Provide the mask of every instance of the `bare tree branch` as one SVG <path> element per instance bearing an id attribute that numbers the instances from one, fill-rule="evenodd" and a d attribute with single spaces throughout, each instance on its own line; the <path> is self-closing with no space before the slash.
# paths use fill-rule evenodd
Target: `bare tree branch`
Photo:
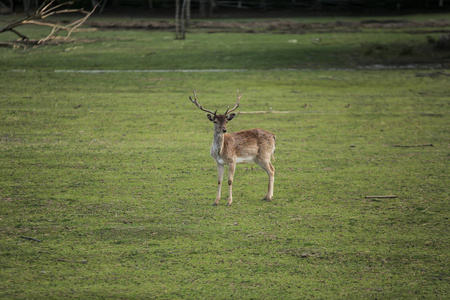
<path id="1" fill-rule="evenodd" d="M 68 39 L 72 33 L 78 29 L 93 13 L 100 4 L 95 5 L 91 11 L 86 11 L 83 9 L 62 9 L 63 7 L 74 4 L 72 1 L 65 2 L 53 6 L 56 0 L 50 0 L 44 2 L 34 13 L 21 20 L 12 23 L 0 30 L 0 34 L 9 31 L 14 33 L 20 37 L 20 42 L 28 42 L 29 38 L 16 30 L 16 27 L 24 25 L 35 25 L 52 27 L 51 33 L 44 38 L 39 40 L 34 44 L 42 44 L 47 42 L 56 38 L 59 32 L 63 30 L 68 32 L 66 36 L 62 38 L 64 41 Z M 85 16 L 67 25 L 63 25 L 43 20 L 51 16 L 59 14 L 66 14 L 68 13 L 80 13 L 85 15 Z"/>

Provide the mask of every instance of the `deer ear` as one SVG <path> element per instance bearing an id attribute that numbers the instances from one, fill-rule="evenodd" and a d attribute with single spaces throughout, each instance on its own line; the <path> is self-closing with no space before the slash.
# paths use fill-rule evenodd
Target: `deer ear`
<path id="1" fill-rule="evenodd" d="M 228 121 L 230 121 L 237 115 L 234 113 L 231 114 L 227 116 Z"/>
<path id="2" fill-rule="evenodd" d="M 208 119 L 213 122 L 214 120 L 214 116 L 211 114 L 207 114 Z"/>

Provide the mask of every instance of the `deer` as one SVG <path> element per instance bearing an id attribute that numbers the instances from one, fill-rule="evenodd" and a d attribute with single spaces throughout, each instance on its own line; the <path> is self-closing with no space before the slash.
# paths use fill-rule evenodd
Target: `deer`
<path id="1" fill-rule="evenodd" d="M 242 163 L 255 163 L 267 172 L 269 180 L 267 193 L 263 200 L 271 201 L 273 197 L 274 179 L 275 169 L 271 162 L 271 157 L 274 161 L 275 141 L 275 135 L 268 131 L 258 128 L 229 133 L 227 131 L 227 123 L 235 118 L 236 113 L 231 113 L 238 108 L 241 96 L 237 89 L 237 101 L 234 107 L 230 110 L 229 105 L 224 114 L 217 114 L 217 109 L 213 112 L 202 107 L 198 101 L 195 91 L 193 91 L 194 100 L 189 96 L 190 101 L 194 104 L 201 110 L 207 113 L 207 118 L 214 123 L 214 132 L 212 145 L 210 151 L 211 157 L 217 162 L 218 182 L 217 194 L 213 206 L 218 205 L 221 197 L 221 193 L 224 171 L 224 166 L 228 164 L 228 182 L 229 192 L 227 204 L 230 207 L 233 201 L 232 192 L 232 186 L 236 165 Z"/>

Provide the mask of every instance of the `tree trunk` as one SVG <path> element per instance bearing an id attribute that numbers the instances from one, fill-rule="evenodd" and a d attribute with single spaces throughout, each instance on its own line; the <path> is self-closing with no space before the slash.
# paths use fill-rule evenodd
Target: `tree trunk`
<path id="1" fill-rule="evenodd" d="M 183 0 L 181 6 L 180 5 L 180 0 L 176 0 L 175 4 L 176 4 L 175 26 L 175 38 L 178 39 L 185 39 L 185 32 L 189 22 L 190 16 L 190 0 Z"/>
<path id="2" fill-rule="evenodd" d="M 185 21 L 186 9 L 187 0 L 183 0 L 183 1 L 181 9 L 181 16 L 180 20 L 181 26 L 181 36 L 178 38 L 182 39 L 185 39 L 185 29 L 186 25 Z"/>
<path id="3" fill-rule="evenodd" d="M 191 0 L 187 0 L 186 3 L 186 15 L 185 26 L 188 27 L 190 22 L 191 16 Z"/>
<path id="4" fill-rule="evenodd" d="M 206 5 L 205 1 L 207 0 L 199 0 L 199 14 L 200 18 L 206 18 Z"/>
<path id="5" fill-rule="evenodd" d="M 213 10 L 214 10 L 216 4 L 215 0 L 210 0 L 209 12 L 208 17 L 211 18 L 212 18 L 213 14 Z"/>
<path id="6" fill-rule="evenodd" d="M 99 12 L 99 14 L 102 14 L 106 5 L 107 1 L 108 0 L 102 0 L 104 1 L 98 0 L 93 0 L 91 1 L 92 3 L 92 7 L 94 7 L 98 5 L 100 7 Z"/>
<path id="7" fill-rule="evenodd" d="M 30 15 L 30 7 L 31 3 L 30 2 L 32 1 L 28 0 L 23 0 L 24 11 L 26 15 Z"/>
<path id="8" fill-rule="evenodd" d="M 153 1 L 151 0 L 143 0 L 144 2 L 144 8 L 147 9 L 153 9 Z"/>
<path id="9" fill-rule="evenodd" d="M 175 3 L 175 38 L 178 39 L 179 39 L 180 25 L 180 4 L 180 0 L 176 0 Z"/>

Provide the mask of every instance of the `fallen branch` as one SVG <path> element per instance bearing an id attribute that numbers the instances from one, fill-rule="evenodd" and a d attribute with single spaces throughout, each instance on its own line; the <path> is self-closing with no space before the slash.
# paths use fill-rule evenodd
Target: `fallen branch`
<path id="1" fill-rule="evenodd" d="M 441 76 L 450 76 L 450 73 L 439 72 L 436 72 L 432 73 L 418 73 L 417 72 L 416 77 L 429 77 L 433 78 Z"/>
<path id="2" fill-rule="evenodd" d="M 381 198 L 397 198 L 397 195 L 378 195 L 374 196 L 365 196 L 366 199 Z"/>
<path id="3" fill-rule="evenodd" d="M 268 111 L 242 111 L 238 113 L 243 114 L 266 114 L 270 113 L 281 114 L 286 114 L 293 113 L 293 111 L 276 111 L 270 110 Z"/>
<path id="4" fill-rule="evenodd" d="M 87 262 L 86 260 L 76 261 L 68 260 L 60 258 L 59 258 L 56 260 L 60 262 L 75 263 L 79 263 L 86 264 Z"/>
<path id="5" fill-rule="evenodd" d="M 404 148 L 411 147 L 432 147 L 435 145 L 431 144 L 415 145 L 398 145 L 394 144 L 394 145 L 391 146 L 394 147 L 406 147 Z"/>
<path id="6" fill-rule="evenodd" d="M 67 40 L 73 32 L 79 28 L 93 13 L 95 11 L 99 4 L 95 5 L 91 11 L 86 11 L 82 9 L 61 9 L 63 6 L 72 5 L 74 2 L 64 2 L 58 5 L 52 6 L 56 0 L 49 0 L 51 1 L 46 1 L 32 14 L 21 20 L 12 23 L 0 30 L 0 33 L 11 31 L 20 37 L 20 42 L 29 42 L 29 38 L 27 36 L 20 33 L 15 28 L 27 24 L 42 26 L 47 26 L 52 28 L 51 33 L 46 37 L 39 40 L 34 44 L 42 44 L 50 40 L 55 39 L 60 31 L 64 30 L 68 32 L 67 36 L 62 39 Z M 51 16 L 59 14 L 66 14 L 68 13 L 81 13 L 85 15 L 84 17 L 71 23 L 68 25 L 62 25 L 49 22 L 43 20 Z"/>
<path id="7" fill-rule="evenodd" d="M 37 242 L 43 242 L 40 240 L 35 238 L 23 236 L 20 236 L 20 238 L 21 238 L 34 241 Z"/>

